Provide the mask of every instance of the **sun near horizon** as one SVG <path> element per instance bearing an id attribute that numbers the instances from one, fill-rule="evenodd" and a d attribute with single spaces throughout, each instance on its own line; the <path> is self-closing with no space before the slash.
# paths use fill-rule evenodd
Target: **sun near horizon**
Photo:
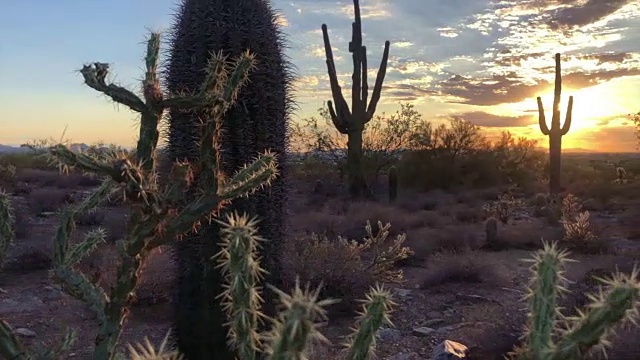
<path id="1" fill-rule="evenodd" d="M 440 123 L 455 115 L 482 127 L 490 139 L 503 131 L 538 140 L 541 147 L 547 147 L 547 138 L 541 134 L 538 124 L 536 97 L 541 95 L 549 125 L 553 100 L 554 53 L 561 53 L 563 85 L 560 112 L 564 122 L 568 97 L 574 96 L 573 118 L 570 131 L 563 139 L 563 147 L 610 152 L 635 152 L 637 141 L 629 114 L 640 112 L 640 54 L 634 46 L 640 41 L 640 5 L 631 0 L 604 9 L 587 2 L 581 5 L 524 5 L 511 0 L 499 7 L 487 0 L 466 4 L 452 3 L 445 0 L 429 0 L 422 6 L 399 2 L 362 1 L 364 40 L 368 50 L 370 82 L 374 81 L 385 39 L 391 42 L 390 58 L 377 114 L 396 112 L 400 102 L 412 103 L 425 119 Z M 11 3 L 0 13 L 2 54 L 0 58 L 0 144 L 17 145 L 38 139 L 58 138 L 66 128 L 66 138 L 74 142 L 93 143 L 100 141 L 127 146 L 133 145 L 137 135 L 138 115 L 114 104 L 83 84 L 76 69 L 91 61 L 109 62 L 113 81 L 132 89 L 138 89 L 143 67 L 144 40 L 149 29 L 169 31 L 175 0 L 135 1 L 113 0 L 108 8 L 91 3 L 29 1 Z M 294 97 L 299 107 L 293 116 L 294 120 L 313 115 L 331 96 L 326 70 L 320 25 L 327 22 L 344 94 L 349 91 L 352 67 L 348 44 L 352 19 L 349 0 L 339 1 L 342 11 L 328 11 L 321 3 L 307 2 L 296 4 L 275 0 L 274 5 L 280 12 L 279 23 L 288 40 L 287 54 L 297 67 Z M 436 6 L 446 17 L 426 11 L 430 6 Z M 91 20 L 95 13 L 102 13 L 101 21 Z"/>

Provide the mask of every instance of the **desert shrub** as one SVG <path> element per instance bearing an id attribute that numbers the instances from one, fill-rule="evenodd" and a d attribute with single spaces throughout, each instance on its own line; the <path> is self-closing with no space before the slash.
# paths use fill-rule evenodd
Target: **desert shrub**
<path id="1" fill-rule="evenodd" d="M 517 185 L 525 189 L 533 187 L 539 181 L 544 165 L 544 154 L 536 149 L 536 142 L 522 138 L 514 138 L 509 132 L 504 132 L 499 140 L 493 144 L 489 142 L 478 127 L 461 119 L 453 118 L 448 125 L 441 125 L 433 130 L 431 126 L 423 127 L 424 134 L 420 134 L 420 141 L 413 144 L 410 152 L 404 153 L 399 165 L 403 185 L 425 191 L 436 188 L 447 189 L 460 187 L 465 189 L 474 188 L 485 188 L 503 185 Z"/>
<path id="2" fill-rule="evenodd" d="M 403 246 L 406 238 L 405 234 L 398 235 L 393 241 L 387 241 L 390 225 L 378 222 L 378 231 L 374 235 L 371 224 L 367 221 L 365 228 L 367 236 L 360 242 L 339 236 L 333 239 L 313 233 L 309 236 L 292 239 L 286 245 L 284 260 L 284 278 L 286 283 L 291 286 L 297 278 L 303 283 L 309 283 L 313 288 L 322 285 L 321 295 L 325 297 L 337 298 L 342 300 L 340 305 L 333 308 L 342 311 L 353 311 L 357 305 L 356 299 L 360 298 L 377 282 L 403 283 L 404 279 L 402 270 L 394 269 L 395 263 L 412 255 L 412 251 L 407 247 Z"/>
<path id="3" fill-rule="evenodd" d="M 427 261 L 428 265 L 421 281 L 421 287 L 425 288 L 442 285 L 449 283 L 481 283 L 504 284 L 508 282 L 508 279 L 504 272 L 499 269 L 496 262 L 488 261 L 487 257 L 476 251 L 467 250 L 460 252 L 443 251 L 434 255 Z"/>
<path id="4" fill-rule="evenodd" d="M 44 212 L 55 212 L 71 200 L 71 192 L 65 189 L 47 188 L 39 188 L 32 191 L 29 196 L 29 207 L 34 215 L 38 215 Z"/>
<path id="5" fill-rule="evenodd" d="M 0 157 L 0 164 L 7 166 L 7 165 L 11 165 L 15 166 L 17 170 L 24 169 L 30 169 L 51 170 L 56 169 L 50 165 L 45 158 L 34 152 L 27 151 L 25 152 L 16 152 L 1 154 Z"/>
<path id="6" fill-rule="evenodd" d="M 503 194 L 498 197 L 498 200 L 488 202 L 483 205 L 483 210 L 487 217 L 493 217 L 501 221 L 502 223 L 507 224 L 512 217 L 523 207 L 523 202 L 519 199 L 514 198 L 514 196 L 507 194 Z"/>
<path id="7" fill-rule="evenodd" d="M 105 213 L 101 211 L 97 210 L 92 212 L 84 213 L 78 217 L 75 221 L 77 225 L 84 226 L 96 226 L 101 225 L 105 218 Z"/>

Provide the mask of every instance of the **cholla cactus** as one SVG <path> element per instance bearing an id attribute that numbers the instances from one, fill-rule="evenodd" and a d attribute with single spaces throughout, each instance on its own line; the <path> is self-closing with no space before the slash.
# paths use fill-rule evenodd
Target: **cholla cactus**
<path id="1" fill-rule="evenodd" d="M 494 217 L 502 222 L 506 225 L 513 215 L 521 208 L 523 204 L 521 200 L 516 199 L 512 196 L 508 194 L 501 194 L 497 201 L 488 202 L 483 205 L 483 210 L 488 217 Z"/>
<path id="2" fill-rule="evenodd" d="M 216 215 L 225 204 L 238 197 L 245 196 L 270 183 L 277 176 L 276 159 L 272 153 L 266 152 L 234 174 L 220 175 L 217 144 L 220 122 L 223 114 L 235 100 L 255 61 L 253 55 L 246 53 L 231 62 L 221 55 L 213 55 L 206 70 L 208 75 L 198 92 L 179 96 L 165 96 L 161 90 L 157 70 L 160 45 L 160 34 L 152 33 L 147 44 L 146 71 L 142 84 L 143 98 L 116 84 L 106 82 L 109 64 L 99 63 L 84 66 L 80 71 L 86 85 L 141 114 L 140 131 L 134 161 L 125 153 L 98 152 L 99 154 L 76 153 L 63 144 L 51 146 L 48 150 L 50 161 L 64 170 L 72 168 L 105 178 L 104 183 L 82 203 L 62 212 L 62 219 L 54 238 L 54 266 L 50 275 L 70 295 L 86 302 L 98 317 L 99 325 L 92 359 L 97 360 L 112 360 L 115 355 L 114 350 L 133 301 L 143 265 L 152 250 L 197 229 L 200 223 Z M 83 242 L 72 247 L 69 240 L 75 228 L 75 219 L 94 210 L 111 195 L 120 192 L 131 210 L 126 237 L 117 244 L 120 256 L 116 281 L 109 294 L 75 269 L 75 265 L 105 239 L 105 231 L 101 229 L 88 232 Z M 207 111 L 211 115 L 202 121 L 199 143 L 202 161 L 197 163 L 174 162 L 168 185 L 161 188 L 157 181 L 156 152 L 160 123 L 167 108 L 188 110 L 199 109 Z M 0 334 L 0 355 L 11 359 L 23 357 L 13 338 Z M 185 192 L 198 194 L 191 202 L 184 203 Z"/>
<path id="3" fill-rule="evenodd" d="M 578 241 L 583 242 L 587 242 L 596 240 L 597 238 L 593 233 L 591 229 L 591 224 L 589 220 L 590 213 L 587 211 L 581 213 L 576 217 L 574 221 L 567 221 L 563 222 L 565 233 L 563 240 L 568 241 L 574 242 Z"/>
<path id="4" fill-rule="evenodd" d="M 578 198 L 572 194 L 567 194 L 562 200 L 561 215 L 563 221 L 571 221 L 582 212 L 582 204 Z"/>
<path id="5" fill-rule="evenodd" d="M 0 164 L 0 180 L 10 180 L 14 178 L 16 174 L 17 170 L 16 166 L 12 164 Z"/>
<path id="6" fill-rule="evenodd" d="M 621 184 L 626 183 L 625 175 L 626 177 L 626 172 L 625 168 L 621 167 L 617 167 L 616 170 L 616 175 L 617 179 L 615 181 L 616 183 Z"/>
<path id="7" fill-rule="evenodd" d="M 522 345 L 509 354 L 511 359 L 526 360 L 583 360 L 592 349 L 600 349 L 604 350 L 614 327 L 627 322 L 636 322 L 640 305 L 640 283 L 636 280 L 639 274 L 636 267 L 629 276 L 615 272 L 611 279 L 599 279 L 607 289 L 601 287 L 598 295 L 590 295 L 591 305 L 574 317 L 564 317 L 557 305 L 560 292 L 565 290 L 564 285 L 566 281 L 563 270 L 564 264 L 569 261 L 567 252 L 557 248 L 555 243 L 545 243 L 544 248 L 537 253 L 533 259 L 532 276 L 526 297 L 529 304 L 529 318 Z"/>
<path id="8" fill-rule="evenodd" d="M 8 194 L 2 189 L 0 189 L 0 268 L 2 268 L 5 262 L 7 249 L 15 239 L 15 233 L 13 227 L 14 217 L 13 212 Z"/>

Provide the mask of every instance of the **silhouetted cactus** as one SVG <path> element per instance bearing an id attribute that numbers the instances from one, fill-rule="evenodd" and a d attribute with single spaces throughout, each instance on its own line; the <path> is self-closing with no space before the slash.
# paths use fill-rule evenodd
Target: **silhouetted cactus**
<path id="1" fill-rule="evenodd" d="M 570 129 L 572 118 L 573 96 L 570 96 L 564 125 L 560 125 L 560 106 L 562 82 L 561 79 L 561 68 L 560 55 L 558 52 L 555 56 L 555 81 L 552 120 L 550 129 L 547 125 L 541 97 L 537 98 L 539 117 L 539 125 L 542 133 L 549 137 L 549 174 L 550 178 L 549 183 L 549 191 L 551 195 L 558 194 L 561 190 L 561 160 L 562 136 L 566 135 Z"/>
<path id="2" fill-rule="evenodd" d="M 211 52 L 236 57 L 250 49 L 256 60 L 251 79 L 237 99 L 236 105 L 230 106 L 220 124 L 220 139 L 216 144 L 220 151 L 219 157 L 221 176 L 227 176 L 259 153 L 269 149 L 277 155 L 279 176 L 268 189 L 260 190 L 247 199 L 238 199 L 228 206 L 227 210 L 253 214 L 261 219 L 261 236 L 270 241 L 265 243 L 263 265 L 269 271 L 267 282 L 276 286 L 280 285 L 280 247 L 284 238 L 285 206 L 287 198 L 286 177 L 286 134 L 292 102 L 290 94 L 291 66 L 284 54 L 284 39 L 279 29 L 277 16 L 267 0 L 182 0 L 174 20 L 167 69 L 167 87 L 172 93 L 193 92 L 206 77 L 204 70 Z M 224 316 L 220 309 L 221 275 L 204 260 L 218 252 L 219 224 L 213 223 L 203 226 L 201 233 L 175 245 L 175 255 L 178 265 L 178 296 L 175 328 L 180 348 L 190 360 L 207 359 L 214 353 L 218 359 L 231 359 L 232 355 L 224 339 Z M 199 155 L 194 139 L 202 117 L 207 115 L 200 112 L 170 111 L 168 121 L 168 154 L 172 160 L 197 160 Z M 269 315 L 275 315 L 276 296 L 267 292 L 265 310 Z"/>
<path id="3" fill-rule="evenodd" d="M 388 180 L 388 192 L 389 200 L 392 204 L 397 199 L 398 187 L 398 172 L 397 167 L 393 166 L 389 169 Z"/>
<path id="4" fill-rule="evenodd" d="M 108 64 L 98 63 L 84 66 L 81 71 L 86 85 L 106 95 L 116 102 L 128 107 L 141 115 L 139 138 L 134 161 L 130 161 L 125 154 L 114 153 L 102 156 L 74 152 L 62 144 L 52 146 L 49 151 L 52 162 L 64 169 L 73 168 L 107 178 L 100 187 L 79 205 L 63 210 L 61 222 L 56 232 L 54 242 L 54 267 L 51 274 L 67 293 L 87 303 L 98 317 L 99 325 L 92 359 L 97 360 L 111 360 L 135 293 L 143 263 L 154 248 L 167 244 L 177 237 L 186 237 L 233 199 L 247 195 L 270 183 L 277 176 L 276 158 L 273 153 L 266 152 L 231 176 L 220 176 L 217 146 L 222 115 L 231 106 L 254 64 L 254 57 L 245 52 L 231 63 L 218 54 L 210 58 L 205 69 L 207 76 L 196 91 L 182 96 L 165 96 L 161 90 L 157 70 L 160 41 L 160 34 L 152 33 L 147 44 L 146 73 L 142 82 L 143 98 L 124 88 L 112 83 L 107 84 Z M 105 231 L 99 228 L 88 232 L 84 241 L 74 246 L 70 245 L 70 237 L 75 228 L 75 219 L 92 211 L 114 192 L 121 192 L 125 197 L 124 203 L 132 209 L 124 239 L 117 244 L 120 256 L 116 281 L 109 294 L 73 267 L 105 239 Z M 161 189 L 156 180 L 156 149 L 159 136 L 158 127 L 167 108 L 175 110 L 206 109 L 207 117 L 202 118 L 198 133 L 193 140 L 197 143 L 201 161 L 173 163 L 170 182 Z M 198 193 L 190 202 L 183 202 L 185 192 Z M 19 354 L 10 352 L 8 358 L 13 359 Z M 18 349 L 14 346 L 0 349 Z"/>
<path id="5" fill-rule="evenodd" d="M 543 249 L 537 252 L 533 260 L 532 276 L 526 297 L 529 303 L 528 321 L 522 345 L 509 354 L 511 359 L 526 360 L 584 360 L 590 350 L 598 347 L 604 349 L 608 345 L 607 341 L 612 332 L 613 327 L 625 322 L 634 322 L 638 314 L 640 294 L 640 284 L 637 280 L 639 274 L 636 267 L 630 275 L 616 273 L 608 280 L 600 279 L 607 289 L 600 289 L 599 294 L 591 296 L 592 302 L 574 318 L 561 316 L 558 304 L 559 293 L 564 289 L 563 265 L 568 261 L 566 251 L 557 249 L 556 243 L 545 243 Z"/>
<path id="6" fill-rule="evenodd" d="M 337 130 L 348 137 L 347 150 L 347 169 L 349 180 L 349 191 L 353 197 L 369 196 L 370 192 L 365 180 L 362 160 L 363 132 L 366 124 L 372 119 L 381 94 L 382 86 L 386 72 L 390 43 L 386 41 L 382 58 L 370 102 L 367 104 L 368 96 L 368 72 L 366 52 L 366 48 L 362 43 L 362 30 L 359 1 L 354 0 L 355 21 L 352 26 L 352 39 L 349 45 L 349 51 L 352 55 L 354 65 L 352 78 L 353 82 L 351 90 L 352 94 L 352 103 L 350 111 L 339 84 L 332 50 L 326 24 L 322 24 L 323 37 L 326 57 L 326 61 L 332 94 L 335 105 L 330 101 L 328 101 L 329 112 L 333 123 Z"/>

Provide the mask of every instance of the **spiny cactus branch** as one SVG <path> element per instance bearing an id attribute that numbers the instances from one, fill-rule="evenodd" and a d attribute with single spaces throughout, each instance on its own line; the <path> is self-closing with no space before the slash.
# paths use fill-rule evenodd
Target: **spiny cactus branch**
<path id="1" fill-rule="evenodd" d="M 605 291 L 601 287 L 599 294 L 588 296 L 591 301 L 586 313 L 581 313 L 577 316 L 568 318 L 569 325 L 568 330 L 562 331 L 562 337 L 554 347 L 552 360 L 558 360 L 572 358 L 582 358 L 594 347 L 603 347 L 609 344 L 607 338 L 613 327 L 626 322 L 636 323 L 639 314 L 640 304 L 640 284 L 637 280 L 639 273 L 638 268 L 634 268 L 629 276 L 617 273 L 610 279 L 598 279 L 609 289 Z"/>
<path id="2" fill-rule="evenodd" d="M 345 344 L 349 350 L 348 360 L 366 360 L 374 356 L 376 341 L 376 335 L 379 329 L 384 325 L 393 326 L 389 316 L 393 307 L 397 305 L 393 302 L 389 291 L 378 285 L 371 289 L 363 303 L 363 308 L 359 315 L 355 326 L 348 342 Z"/>
<path id="3" fill-rule="evenodd" d="M 2 268 L 6 258 L 6 254 L 9 247 L 15 239 L 15 233 L 13 229 L 14 216 L 13 211 L 8 194 L 4 190 L 0 189 L 0 268 Z"/>
<path id="4" fill-rule="evenodd" d="M 258 284 L 262 279 L 266 271 L 259 266 L 258 256 L 259 242 L 264 241 L 258 234 L 257 226 L 258 220 L 245 215 L 241 216 L 234 213 L 227 216 L 226 222 L 216 221 L 222 226 L 221 233 L 223 240 L 221 244 L 222 249 L 214 257 L 217 261 L 227 284 L 224 291 L 221 295 L 223 299 L 222 306 L 229 320 L 226 324 L 229 328 L 229 344 L 237 348 L 239 358 L 245 360 L 255 360 L 257 353 L 261 349 L 260 336 L 256 330 L 265 316 L 260 310 L 263 300 L 259 293 L 260 288 Z"/>
<path id="5" fill-rule="evenodd" d="M 105 63 L 95 62 L 91 65 L 84 65 L 80 72 L 82 75 L 86 84 L 90 87 L 107 95 L 114 101 L 129 107 L 132 110 L 138 112 L 143 112 L 146 108 L 145 102 L 132 92 L 118 85 L 106 83 L 106 77 L 108 73 L 109 64 Z"/>
<path id="6" fill-rule="evenodd" d="M 324 307 L 339 302 L 333 299 L 318 300 L 320 286 L 314 291 L 310 291 L 309 288 L 301 289 L 296 279 L 296 286 L 290 295 L 274 287 L 269 285 L 270 289 L 278 294 L 285 309 L 274 322 L 271 330 L 265 337 L 266 351 L 269 360 L 304 359 L 305 350 L 310 341 L 317 340 L 325 342 L 329 342 L 318 330 L 317 321 L 326 320 L 327 316 Z"/>
<path id="7" fill-rule="evenodd" d="M 5 356 L 9 359 L 22 360 L 33 360 L 26 349 L 23 344 L 17 337 L 14 333 L 12 327 L 5 321 L 0 319 L 0 354 Z"/>

